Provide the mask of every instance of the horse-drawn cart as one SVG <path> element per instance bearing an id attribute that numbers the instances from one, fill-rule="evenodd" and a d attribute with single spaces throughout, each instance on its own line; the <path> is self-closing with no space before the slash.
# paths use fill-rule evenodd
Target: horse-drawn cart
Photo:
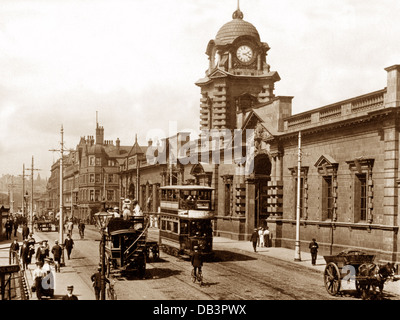
<path id="1" fill-rule="evenodd" d="M 336 295 L 339 294 L 341 288 L 342 280 L 353 281 L 358 294 L 362 295 L 362 299 L 366 299 L 370 294 L 370 288 L 375 293 L 376 288 L 379 288 L 380 294 L 382 295 L 383 288 L 385 281 L 390 278 L 393 280 L 399 280 L 394 277 L 394 264 L 388 263 L 382 265 L 378 265 L 374 263 L 375 256 L 358 250 L 345 250 L 334 256 L 323 256 L 326 262 L 326 266 L 324 272 L 324 282 L 327 292 L 332 295 Z"/>
<path id="2" fill-rule="evenodd" d="M 38 220 L 35 222 L 36 226 L 36 229 L 43 232 L 46 231 L 53 231 L 53 226 L 54 222 L 51 220 L 47 220 L 48 219 L 44 220 Z"/>

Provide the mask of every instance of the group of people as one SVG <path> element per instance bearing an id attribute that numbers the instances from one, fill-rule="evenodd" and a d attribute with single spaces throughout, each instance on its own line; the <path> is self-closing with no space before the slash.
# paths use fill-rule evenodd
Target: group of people
<path id="1" fill-rule="evenodd" d="M 7 218 L 7 219 L 4 226 L 5 228 L 5 232 L 6 238 L 7 240 L 11 240 L 12 236 L 13 233 L 14 237 L 17 235 L 17 231 L 19 226 L 19 219 L 15 218 L 17 217 L 12 217 Z"/>
<path id="2" fill-rule="evenodd" d="M 255 228 L 252 234 L 250 241 L 252 242 L 253 246 L 254 252 L 257 252 L 257 247 L 270 247 L 270 233 L 268 225 L 266 228 L 261 227 L 257 229 L 258 228 Z"/>

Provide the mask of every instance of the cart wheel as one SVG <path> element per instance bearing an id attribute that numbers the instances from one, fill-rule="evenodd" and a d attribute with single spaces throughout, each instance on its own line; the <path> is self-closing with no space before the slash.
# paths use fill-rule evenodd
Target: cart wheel
<path id="1" fill-rule="evenodd" d="M 339 269 L 335 263 L 331 262 L 329 263 L 328 263 L 324 271 L 324 281 L 325 287 L 328 293 L 333 296 L 337 294 L 340 290 L 341 284 L 341 278 Z"/>

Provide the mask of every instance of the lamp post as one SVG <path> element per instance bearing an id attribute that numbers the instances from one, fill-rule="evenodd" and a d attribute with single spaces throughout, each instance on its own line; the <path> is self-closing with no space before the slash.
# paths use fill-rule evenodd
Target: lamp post
<path id="1" fill-rule="evenodd" d="M 114 215 L 111 213 L 106 212 L 105 206 L 105 202 L 103 200 L 102 205 L 102 211 L 95 214 L 95 218 L 98 225 L 100 229 L 101 235 L 101 251 L 100 255 L 101 263 L 101 291 L 100 300 L 106 300 L 105 295 L 105 288 L 106 284 L 105 279 L 106 266 L 105 249 L 106 235 L 106 231 L 108 224 L 110 220 Z"/>

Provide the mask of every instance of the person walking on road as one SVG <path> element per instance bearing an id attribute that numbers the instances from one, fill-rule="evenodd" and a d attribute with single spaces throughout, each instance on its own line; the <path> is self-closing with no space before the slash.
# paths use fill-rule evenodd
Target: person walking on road
<path id="1" fill-rule="evenodd" d="M 61 259 L 62 253 L 62 249 L 58 242 L 58 240 L 56 240 L 55 243 L 55 245 L 53 246 L 51 251 L 53 255 L 53 259 L 55 264 L 55 270 L 56 272 L 60 272 Z"/>
<path id="2" fill-rule="evenodd" d="M 99 266 L 97 272 L 92 275 L 91 278 L 91 279 L 95 293 L 95 296 L 96 300 L 100 300 L 100 294 L 102 289 L 101 280 L 102 275 L 101 272 L 102 268 L 100 267 Z M 104 279 L 106 283 L 110 283 L 108 279 L 105 277 Z"/>
<path id="3" fill-rule="evenodd" d="M 67 233 L 71 235 L 72 237 L 73 226 L 74 228 L 73 222 L 71 217 L 67 223 Z"/>
<path id="4" fill-rule="evenodd" d="M 202 273 L 203 258 L 197 246 L 195 246 L 193 255 L 191 257 L 191 263 L 193 267 L 194 271 L 194 276 L 197 278 L 198 273 Z"/>
<path id="5" fill-rule="evenodd" d="M 319 246 L 318 245 L 315 238 L 313 238 L 311 244 L 310 242 L 309 247 L 311 255 L 312 261 L 312 265 L 316 265 L 317 255 Z"/>
<path id="6" fill-rule="evenodd" d="M 73 289 L 75 288 L 71 285 L 69 286 L 67 286 L 67 294 L 62 297 L 62 300 L 78 300 L 77 296 L 73 294 Z"/>
<path id="7" fill-rule="evenodd" d="M 68 234 L 67 237 L 64 242 L 64 246 L 67 252 L 68 261 L 69 259 L 70 261 L 70 257 L 73 247 L 74 247 L 74 243 L 73 239 L 72 239 L 70 234 Z"/>
<path id="8" fill-rule="evenodd" d="M 257 250 L 257 245 L 259 238 L 258 232 L 257 228 L 255 228 L 251 236 L 251 239 L 250 240 L 252 243 L 254 251 L 255 253 Z"/>
<path id="9" fill-rule="evenodd" d="M 82 239 L 84 239 L 84 235 L 85 225 L 83 221 L 81 220 L 79 220 L 78 228 L 81 240 Z"/>

